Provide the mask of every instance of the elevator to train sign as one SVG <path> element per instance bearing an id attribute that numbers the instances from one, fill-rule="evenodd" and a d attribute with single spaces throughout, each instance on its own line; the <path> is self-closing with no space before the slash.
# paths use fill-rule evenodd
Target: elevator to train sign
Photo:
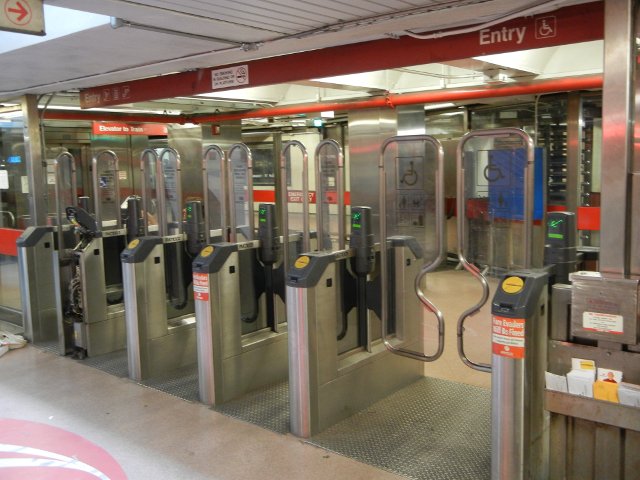
<path id="1" fill-rule="evenodd" d="M 0 12 L 0 30 L 43 36 L 45 32 L 43 6 L 43 0 L 0 0 L 1 7 Z"/>

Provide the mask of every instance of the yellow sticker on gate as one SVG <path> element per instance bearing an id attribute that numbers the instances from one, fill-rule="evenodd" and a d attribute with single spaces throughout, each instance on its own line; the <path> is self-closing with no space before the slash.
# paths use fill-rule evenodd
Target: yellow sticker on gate
<path id="1" fill-rule="evenodd" d="M 214 249 L 214 247 L 210 245 L 208 246 L 206 246 L 201 252 L 200 256 L 205 258 L 209 256 L 213 253 Z"/>
<path id="2" fill-rule="evenodd" d="M 140 240 L 138 239 L 133 239 L 128 245 L 127 249 L 133 249 L 137 247 L 140 242 Z"/>
<path id="3" fill-rule="evenodd" d="M 502 288 L 504 292 L 511 294 L 515 294 L 520 292 L 524 287 L 524 281 L 521 277 L 512 276 L 506 278 L 502 283 Z"/>
<path id="4" fill-rule="evenodd" d="M 301 256 L 295 261 L 294 266 L 295 268 L 302 269 L 306 267 L 310 262 L 310 258 L 308 256 L 304 255 L 302 256 Z"/>

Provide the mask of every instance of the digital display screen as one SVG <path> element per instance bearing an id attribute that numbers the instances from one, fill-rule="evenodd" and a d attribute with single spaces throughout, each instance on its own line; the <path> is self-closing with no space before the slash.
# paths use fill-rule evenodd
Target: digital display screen
<path id="1" fill-rule="evenodd" d="M 552 238 L 563 239 L 565 234 L 562 233 L 563 222 L 564 224 L 564 219 L 552 219 L 547 222 L 548 230 L 547 234 L 548 238 Z"/>
<path id="2" fill-rule="evenodd" d="M 22 161 L 21 156 L 15 155 L 11 156 L 10 155 L 7 159 L 7 163 L 12 164 L 18 164 L 22 163 Z"/>
<path id="3" fill-rule="evenodd" d="M 352 228 L 355 229 L 360 229 L 361 227 L 361 221 L 362 213 L 358 211 L 352 213 Z"/>

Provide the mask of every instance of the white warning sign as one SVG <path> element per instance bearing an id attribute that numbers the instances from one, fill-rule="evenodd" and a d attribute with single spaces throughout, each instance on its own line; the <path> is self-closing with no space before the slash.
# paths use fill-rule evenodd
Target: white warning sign
<path id="1" fill-rule="evenodd" d="M 248 65 L 239 65 L 241 66 L 236 66 L 217 69 L 211 71 L 212 79 L 212 89 L 220 89 L 241 86 L 249 86 L 249 69 Z"/>

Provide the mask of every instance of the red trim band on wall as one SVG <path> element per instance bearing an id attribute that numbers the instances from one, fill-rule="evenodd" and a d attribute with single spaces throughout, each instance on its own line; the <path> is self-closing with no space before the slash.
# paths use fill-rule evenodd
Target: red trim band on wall
<path id="1" fill-rule="evenodd" d="M 578 207 L 577 212 L 577 225 L 578 230 L 583 230 L 600 231 L 600 207 Z"/>
<path id="2" fill-rule="evenodd" d="M 6 228 L 0 228 L 0 255 L 17 256 L 17 249 L 16 242 L 19 237 L 23 232 L 23 230 L 14 229 Z"/>

